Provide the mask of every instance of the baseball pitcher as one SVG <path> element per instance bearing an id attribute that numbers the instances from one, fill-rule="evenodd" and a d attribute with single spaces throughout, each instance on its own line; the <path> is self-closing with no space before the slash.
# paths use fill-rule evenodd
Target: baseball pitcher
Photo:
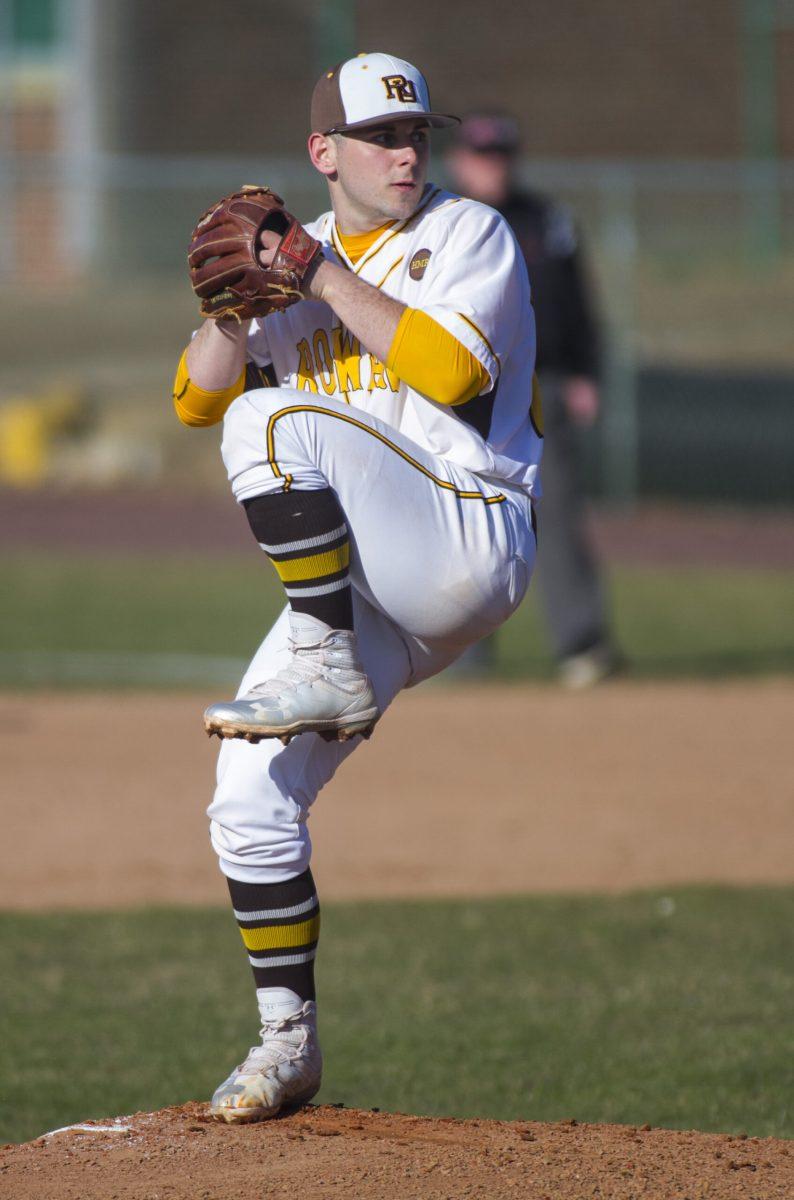
<path id="1" fill-rule="evenodd" d="M 533 502 L 537 497 L 543 419 L 533 381 L 535 336 L 526 265 L 509 228 L 498 212 L 427 183 L 430 129 L 458 122 L 432 110 L 425 78 L 413 65 L 387 54 L 370 52 L 346 61 L 324 74 L 312 93 L 309 156 L 329 186 L 331 210 L 303 228 L 269 189 L 247 186 L 208 209 L 194 229 L 189 255 L 190 276 L 206 320 L 180 360 L 173 394 L 177 415 L 186 426 L 224 424 L 222 454 L 234 495 L 284 586 L 288 604 L 256 654 L 235 699 L 211 705 L 204 716 L 206 730 L 222 737 L 217 788 L 210 810 L 211 833 L 254 975 L 262 1026 L 260 1043 L 215 1091 L 210 1111 L 225 1122 L 257 1121 L 313 1097 L 321 1081 L 313 969 L 319 934 L 319 905 L 310 868 L 309 811 L 319 791 L 375 724 L 398 692 L 436 674 L 507 619 L 525 595 L 535 556 Z"/>

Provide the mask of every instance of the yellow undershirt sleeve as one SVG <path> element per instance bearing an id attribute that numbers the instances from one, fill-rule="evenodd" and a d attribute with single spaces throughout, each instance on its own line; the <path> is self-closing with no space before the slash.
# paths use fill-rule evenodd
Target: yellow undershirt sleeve
<path id="1" fill-rule="evenodd" d="M 400 320 L 387 359 L 387 367 L 408 385 L 439 403 L 451 406 L 462 404 L 477 396 L 489 381 L 489 374 L 476 357 L 439 323 L 419 309 L 407 307 Z"/>
<path id="2" fill-rule="evenodd" d="M 187 348 L 180 358 L 173 389 L 173 401 L 178 418 L 185 425 L 195 427 L 204 427 L 214 425 L 221 421 L 232 401 L 244 391 L 245 383 L 245 370 L 242 371 L 236 382 L 229 387 L 219 391 L 207 391 L 196 386 L 189 378 L 186 360 Z"/>

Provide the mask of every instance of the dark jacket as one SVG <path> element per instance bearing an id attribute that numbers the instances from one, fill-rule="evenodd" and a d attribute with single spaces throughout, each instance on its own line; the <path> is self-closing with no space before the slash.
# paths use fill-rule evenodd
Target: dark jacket
<path id="1" fill-rule="evenodd" d="M 598 379 L 600 368 L 600 351 L 596 318 L 583 267 L 576 229 L 566 208 L 535 192 L 514 192 L 499 209 L 514 231 L 527 263 L 537 327 L 537 370 L 539 374 L 546 371 Z"/>

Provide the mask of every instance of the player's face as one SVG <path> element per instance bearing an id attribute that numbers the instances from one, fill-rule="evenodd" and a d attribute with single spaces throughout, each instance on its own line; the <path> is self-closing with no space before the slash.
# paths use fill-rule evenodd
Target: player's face
<path id="1" fill-rule="evenodd" d="M 424 121 L 401 119 L 376 128 L 336 137 L 336 197 L 342 210 L 336 212 L 344 232 L 364 232 L 392 220 L 401 220 L 409 217 L 419 203 L 425 184 L 429 159 L 429 131 Z M 351 224 L 357 225 L 358 229 L 346 228 Z"/>

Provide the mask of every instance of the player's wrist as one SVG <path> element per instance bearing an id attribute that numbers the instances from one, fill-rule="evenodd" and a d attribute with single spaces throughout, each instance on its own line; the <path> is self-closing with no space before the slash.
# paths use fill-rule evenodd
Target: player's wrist
<path id="1" fill-rule="evenodd" d="M 247 337 L 253 318 L 239 318 L 233 317 L 205 318 L 222 336 L 235 341 L 244 341 Z"/>
<path id="2" fill-rule="evenodd" d="M 304 292 L 307 299 L 327 301 L 332 286 L 334 273 L 341 269 L 319 255 L 310 268 L 308 274 L 304 280 Z"/>

